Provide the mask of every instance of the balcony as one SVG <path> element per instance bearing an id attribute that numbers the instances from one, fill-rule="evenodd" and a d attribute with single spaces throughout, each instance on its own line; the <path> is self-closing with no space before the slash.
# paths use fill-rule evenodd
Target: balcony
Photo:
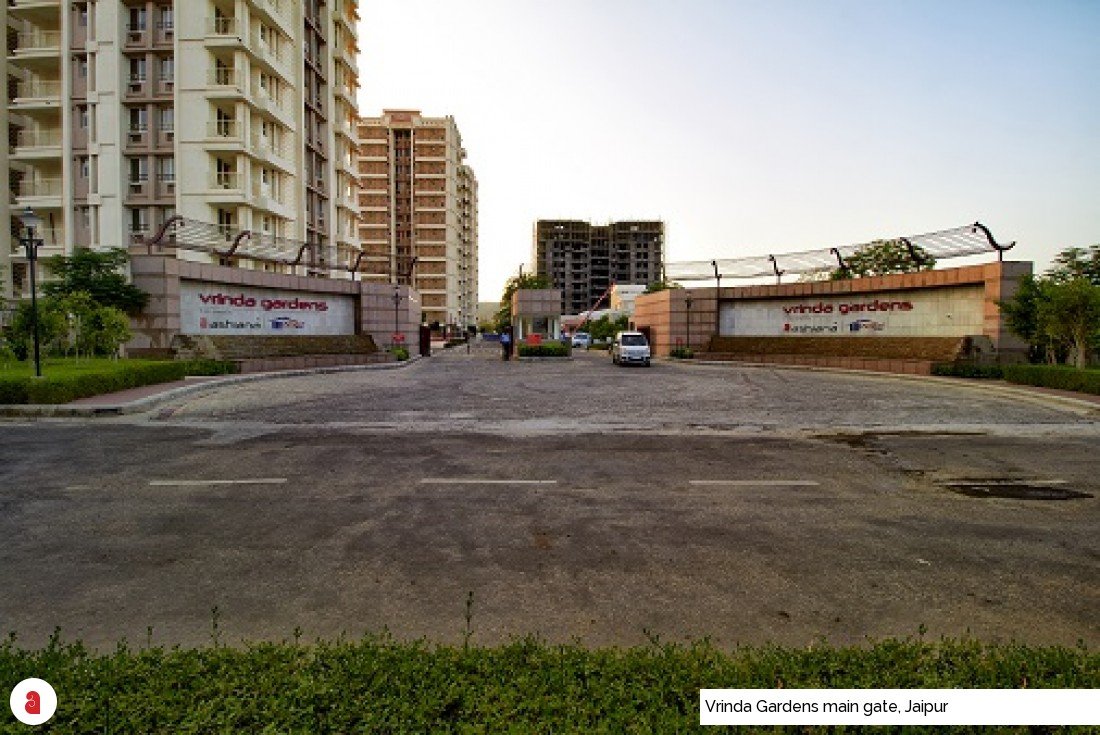
<path id="1" fill-rule="evenodd" d="M 55 227 L 51 228 L 39 228 L 35 230 L 35 239 L 41 239 L 41 248 L 63 249 L 65 244 L 65 229 L 61 227 Z M 25 257 L 26 251 L 22 244 L 18 239 L 13 237 L 11 240 L 11 255 L 19 257 Z"/>
<path id="2" fill-rule="evenodd" d="M 273 165 L 291 175 L 296 175 L 296 166 L 293 160 L 287 158 L 287 147 L 285 143 L 263 135 L 258 131 L 253 131 L 251 138 L 251 154 L 257 158 Z"/>
<path id="3" fill-rule="evenodd" d="M 35 29 L 27 31 L 16 33 L 16 44 L 9 54 L 11 59 L 17 61 L 22 57 L 44 55 L 56 56 L 60 54 L 61 42 L 61 34 L 59 30 L 50 30 Z"/>
<path id="4" fill-rule="evenodd" d="M 24 160 L 35 158 L 55 158 L 61 155 L 62 136 L 60 130 L 54 129 L 26 129 L 18 131 L 14 145 L 11 151 L 12 158 Z"/>
<path id="5" fill-rule="evenodd" d="M 216 192 L 224 192 L 235 195 L 237 197 L 243 197 L 244 193 L 243 184 L 243 178 L 240 172 L 227 172 L 223 171 L 213 173 L 211 180 L 211 188 Z"/>
<path id="6" fill-rule="evenodd" d="M 59 106 L 61 91 L 61 81 L 49 81 L 31 80 L 17 83 L 15 97 L 11 103 L 12 107 L 28 108 L 38 106 L 55 107 Z"/>
<path id="7" fill-rule="evenodd" d="M 232 68 L 215 68 L 210 71 L 208 78 L 209 88 L 207 94 L 215 94 L 220 97 L 244 97 L 246 80 L 245 75 Z"/>
<path id="8" fill-rule="evenodd" d="M 40 178 L 29 178 L 19 181 L 16 187 L 16 195 L 19 200 L 18 206 L 30 205 L 31 203 L 22 200 L 43 200 L 46 206 L 51 202 L 45 200 L 57 200 L 56 204 L 60 204 L 63 188 L 62 177 L 42 177 Z"/>
<path id="9" fill-rule="evenodd" d="M 234 17 L 211 17 L 207 19 L 205 37 L 217 39 L 230 39 L 236 44 L 243 44 L 243 38 L 239 28 L 238 20 Z"/>
<path id="10" fill-rule="evenodd" d="M 207 148 L 226 150 L 238 150 L 243 148 L 244 141 L 241 122 L 234 120 L 221 120 L 217 121 L 208 121 L 207 126 Z"/>

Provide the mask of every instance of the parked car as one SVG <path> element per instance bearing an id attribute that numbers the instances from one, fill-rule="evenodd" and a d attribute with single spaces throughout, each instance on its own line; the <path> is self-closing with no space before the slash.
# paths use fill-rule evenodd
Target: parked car
<path id="1" fill-rule="evenodd" d="M 619 365 L 634 363 L 641 364 L 647 367 L 651 366 L 651 351 L 647 339 L 643 333 L 635 331 L 621 331 L 616 334 L 611 349 L 611 355 L 613 363 Z"/>
<path id="2" fill-rule="evenodd" d="M 591 345 L 591 337 L 589 333 L 583 332 L 577 332 L 572 335 L 571 342 L 571 347 L 582 347 L 586 349 Z"/>

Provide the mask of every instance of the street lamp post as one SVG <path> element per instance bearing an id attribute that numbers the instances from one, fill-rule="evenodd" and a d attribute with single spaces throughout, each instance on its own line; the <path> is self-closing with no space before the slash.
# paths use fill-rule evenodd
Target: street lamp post
<path id="1" fill-rule="evenodd" d="M 399 315 L 400 293 L 400 287 L 395 284 L 393 296 L 394 304 L 394 316 L 395 322 L 394 331 L 391 340 L 392 346 L 397 346 L 397 342 L 399 331 Z"/>
<path id="2" fill-rule="evenodd" d="M 715 302 L 715 317 L 714 336 L 718 337 L 720 333 L 720 298 L 721 276 L 716 260 L 712 260 L 711 263 L 713 267 L 716 281 Z"/>
<path id="3" fill-rule="evenodd" d="M 691 297 L 687 295 L 686 302 L 686 308 L 687 312 L 686 319 L 686 348 L 690 353 L 691 347 L 690 333 L 691 313 L 691 309 L 693 302 Z"/>
<path id="4" fill-rule="evenodd" d="M 29 206 L 21 217 L 25 230 L 25 236 L 22 242 L 25 249 L 30 278 L 32 305 L 32 324 L 35 373 L 36 377 L 41 377 L 40 341 L 36 289 L 36 265 L 38 248 L 42 243 L 42 239 L 35 239 L 35 228 L 41 226 L 42 221 Z"/>

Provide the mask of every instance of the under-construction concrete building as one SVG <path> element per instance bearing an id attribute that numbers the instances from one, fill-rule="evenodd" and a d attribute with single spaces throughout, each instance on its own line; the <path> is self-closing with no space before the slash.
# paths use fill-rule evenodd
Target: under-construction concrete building
<path id="1" fill-rule="evenodd" d="M 654 220 L 613 222 L 606 225 L 593 225 L 587 221 L 569 220 L 537 220 L 534 233 L 533 260 L 536 274 L 547 278 L 552 288 L 562 290 L 562 314 L 576 314 L 592 308 L 612 283 L 645 285 L 662 280 L 664 257 L 664 222 Z"/>

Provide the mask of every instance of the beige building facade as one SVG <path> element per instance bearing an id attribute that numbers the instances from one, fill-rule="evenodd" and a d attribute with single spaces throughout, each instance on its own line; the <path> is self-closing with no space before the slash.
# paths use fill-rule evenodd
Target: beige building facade
<path id="1" fill-rule="evenodd" d="M 174 215 L 218 225 L 227 235 L 246 229 L 262 237 L 309 242 L 319 255 L 313 267 L 352 260 L 358 251 L 358 208 L 356 164 L 357 0 L 8 0 L 5 7 L 7 104 L 6 122 L 11 152 L 2 168 L 10 183 L 12 206 L 5 219 L 19 232 L 17 215 L 29 206 L 44 220 L 42 256 L 71 252 L 74 247 L 123 247 L 151 234 Z M 23 293 L 27 263 L 18 253 L 4 253 L 11 261 L 4 289 L 7 296 Z M 211 259 L 206 254 L 181 252 L 180 258 Z M 260 267 L 259 263 L 237 260 L 233 265 Z"/>
<path id="2" fill-rule="evenodd" d="M 359 269 L 363 280 L 412 285 L 421 295 L 425 320 L 463 329 L 477 324 L 478 262 L 478 183 L 472 168 L 465 163 L 466 153 L 454 117 L 425 117 L 418 111 L 386 110 L 380 117 L 364 118 L 359 127 L 361 154 L 359 159 L 361 224 L 359 234 L 365 256 Z"/>

